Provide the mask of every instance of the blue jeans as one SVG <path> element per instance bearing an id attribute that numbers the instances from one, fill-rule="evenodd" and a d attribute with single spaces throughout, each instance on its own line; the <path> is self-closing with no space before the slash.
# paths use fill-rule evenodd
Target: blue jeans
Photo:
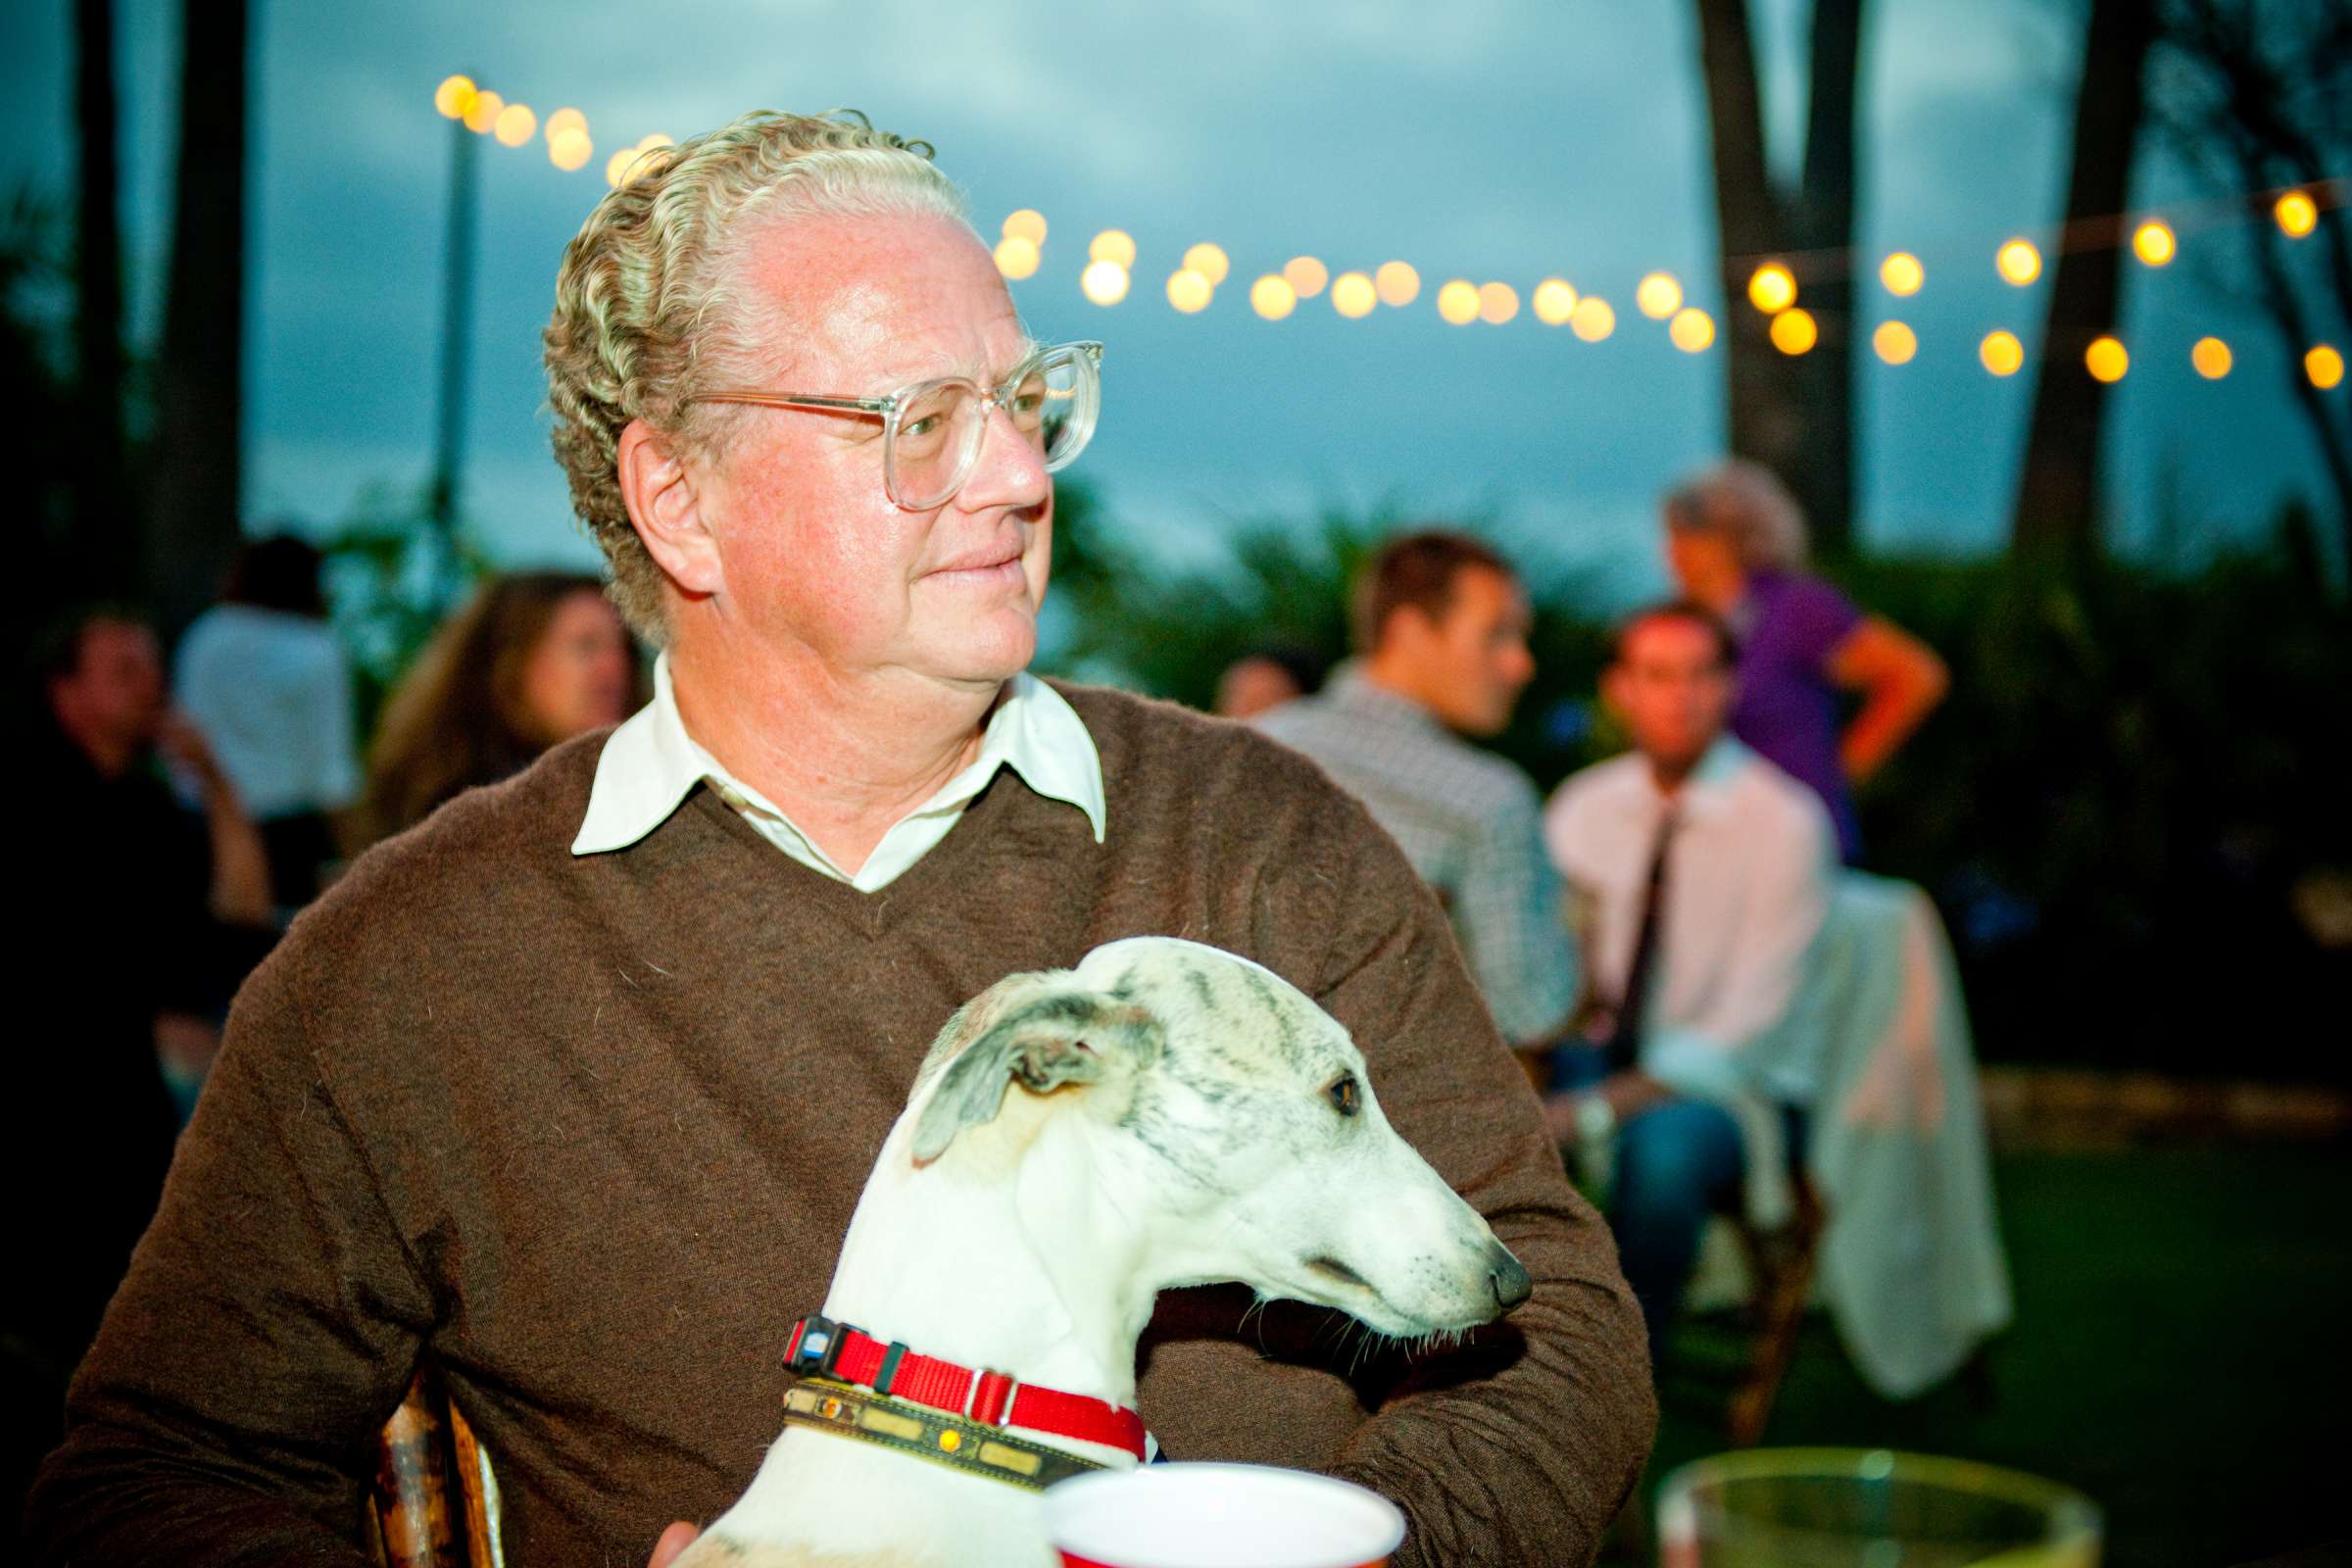
<path id="1" fill-rule="evenodd" d="M 1679 1099 L 1660 1102 L 1626 1119 L 1617 1130 L 1613 1179 L 1606 1214 L 1618 1244 L 1622 1267 L 1643 1316 L 1653 1367 L 1658 1366 L 1675 1314 L 1693 1268 L 1701 1231 L 1711 1214 L 1737 1208 L 1745 1167 L 1743 1142 L 1737 1123 L 1723 1107 L 1701 1101 Z M 1554 1054 L 1554 1088 L 1579 1089 L 1595 1086 L 1607 1072 L 1597 1050 L 1565 1046 Z"/>

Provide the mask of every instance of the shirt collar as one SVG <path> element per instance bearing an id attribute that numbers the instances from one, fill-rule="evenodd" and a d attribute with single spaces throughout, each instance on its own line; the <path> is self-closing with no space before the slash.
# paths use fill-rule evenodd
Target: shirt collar
<path id="1" fill-rule="evenodd" d="M 1359 662 L 1351 661 L 1342 665 L 1327 681 L 1324 689 L 1332 705 L 1363 716 L 1408 725 L 1432 732 L 1450 733 L 1427 708 L 1415 701 L 1370 681 Z"/>
<path id="2" fill-rule="evenodd" d="M 625 849 L 650 834 L 671 815 L 698 783 L 706 781 L 746 798 L 781 819 L 785 815 L 737 779 L 687 732 L 677 706 L 666 654 L 656 659 L 653 701 L 613 731 L 601 752 L 587 808 L 570 850 L 577 857 Z M 1001 765 L 1010 765 L 1035 793 L 1076 807 L 1086 815 L 1098 845 L 1106 837 L 1106 806 L 1100 756 L 1082 719 L 1058 692 L 1026 672 L 1014 676 L 991 714 L 977 759 L 911 815 L 956 806 L 976 795 Z"/>
<path id="3" fill-rule="evenodd" d="M 1732 789 L 1755 754 L 1728 733 L 1717 736 L 1673 800 L 1678 815 L 1685 821 L 1708 819 L 1722 810 L 1730 800 Z M 1648 762 L 1638 754 L 1629 754 L 1629 790 L 1625 798 L 1629 807 L 1637 806 L 1647 815 L 1662 814 L 1668 800 L 1658 789 Z"/>

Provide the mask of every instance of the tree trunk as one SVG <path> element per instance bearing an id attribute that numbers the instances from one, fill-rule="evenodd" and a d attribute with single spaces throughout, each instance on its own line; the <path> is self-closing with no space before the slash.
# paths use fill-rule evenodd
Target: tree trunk
<path id="1" fill-rule="evenodd" d="M 2088 544 L 2097 538 L 2099 456 L 2107 388 L 2084 368 L 2083 353 L 2092 339 L 2115 330 L 2128 237 L 2121 218 L 2142 114 L 2144 64 L 2155 29 L 2150 0 L 2092 0 L 2077 104 L 2065 245 L 2056 259 L 2037 379 L 2034 408 L 2011 530 L 2013 546 L 2022 550 Z"/>
<path id="2" fill-rule="evenodd" d="M 1709 108 L 1715 194 L 1725 305 L 1720 339 L 1727 353 L 1730 448 L 1735 455 L 1757 461 L 1785 476 L 1796 466 L 1799 419 L 1782 359 L 1769 343 L 1768 321 L 1745 304 L 1746 277 L 1759 261 L 1786 248 L 1784 217 L 1767 166 L 1761 94 L 1746 0 L 1697 0 L 1701 55 Z"/>
<path id="3" fill-rule="evenodd" d="M 56 579 L 71 597 L 120 593 L 135 584 L 137 520 L 126 484 L 122 404 L 122 273 L 118 154 L 118 101 L 114 71 L 114 31 L 111 0 L 75 0 L 76 61 L 74 107 L 78 139 L 76 270 L 76 341 L 75 420 L 71 452 L 73 508 L 71 536 L 62 542 Z"/>
<path id="4" fill-rule="evenodd" d="M 1804 282 L 1803 302 L 1820 323 L 1816 349 L 1796 363 L 1798 394 L 1804 410 L 1800 458 L 1788 479 L 1805 510 L 1814 543 L 1836 552 L 1851 542 L 1854 455 L 1852 395 L 1855 344 L 1853 241 L 1856 174 L 1856 111 L 1863 0 L 1815 0 L 1810 48 L 1808 118 L 1801 192 L 1794 225 L 1799 247 L 1825 260 Z"/>
<path id="5" fill-rule="evenodd" d="M 247 80 L 247 11 L 245 0 L 184 0 L 177 195 L 162 353 L 158 368 L 156 448 L 147 558 L 152 595 L 166 634 L 175 634 L 217 593 L 239 537 Z"/>
<path id="6" fill-rule="evenodd" d="M 1766 163 L 1761 93 L 1746 0 L 1697 0 L 1701 61 L 1708 101 L 1725 308 L 1720 339 L 1727 353 L 1730 450 L 1772 468 L 1804 506 L 1815 537 L 1837 549 L 1850 536 L 1852 466 L 1850 284 L 1844 258 L 1852 233 L 1858 61 L 1863 0 L 1815 0 L 1807 133 L 1801 191 L 1791 199 L 1775 190 Z M 1800 360 L 1783 356 L 1770 342 L 1770 319 L 1747 305 L 1746 285 L 1755 266 L 1774 256 L 1788 257 L 1800 283 L 1800 301 L 1820 321 L 1820 345 Z"/>

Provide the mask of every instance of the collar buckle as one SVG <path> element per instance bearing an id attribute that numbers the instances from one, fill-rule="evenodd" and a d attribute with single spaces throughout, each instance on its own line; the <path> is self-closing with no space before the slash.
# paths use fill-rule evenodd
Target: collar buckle
<path id="1" fill-rule="evenodd" d="M 862 1332 L 852 1325 L 838 1322 L 818 1314 L 810 1314 L 796 1323 L 785 1356 L 786 1369 L 799 1377 L 833 1377 L 841 1354 L 851 1336 Z"/>

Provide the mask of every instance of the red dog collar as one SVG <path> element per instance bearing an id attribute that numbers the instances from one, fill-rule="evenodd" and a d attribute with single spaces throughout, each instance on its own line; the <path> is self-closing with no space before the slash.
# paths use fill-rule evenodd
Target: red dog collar
<path id="1" fill-rule="evenodd" d="M 900 1342 L 881 1342 L 851 1325 L 813 1314 L 797 1321 L 786 1355 L 787 1369 L 797 1376 L 828 1377 L 992 1426 L 1007 1425 L 1124 1449 L 1141 1461 L 1147 1458 L 1146 1428 L 1138 1411 L 1102 1400 L 1019 1382 L 1007 1373 L 974 1369 L 913 1351 Z"/>

